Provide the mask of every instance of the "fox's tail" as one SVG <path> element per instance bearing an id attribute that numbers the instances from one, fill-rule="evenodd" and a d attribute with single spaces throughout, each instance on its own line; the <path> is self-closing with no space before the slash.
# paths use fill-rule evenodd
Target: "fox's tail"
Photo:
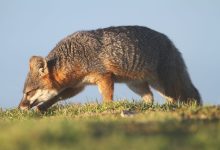
<path id="1" fill-rule="evenodd" d="M 159 77 L 160 81 L 161 84 L 164 89 L 164 93 L 163 94 L 168 97 L 170 97 L 175 100 L 183 101 L 184 102 L 188 102 L 193 100 L 197 102 L 197 104 L 202 104 L 202 101 L 200 95 L 198 91 L 193 84 L 188 73 L 187 68 L 182 57 L 181 53 L 173 46 L 171 52 L 170 50 L 170 54 L 163 54 L 163 60 L 160 62 L 158 72 Z"/>

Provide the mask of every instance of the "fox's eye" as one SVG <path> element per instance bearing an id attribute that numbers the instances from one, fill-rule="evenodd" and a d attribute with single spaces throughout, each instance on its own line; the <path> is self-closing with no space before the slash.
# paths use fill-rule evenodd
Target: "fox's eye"
<path id="1" fill-rule="evenodd" d="M 26 96 L 30 96 L 34 94 L 34 91 L 30 91 L 26 93 Z"/>
<path id="2" fill-rule="evenodd" d="M 26 96 L 29 96 L 30 92 L 26 92 Z"/>

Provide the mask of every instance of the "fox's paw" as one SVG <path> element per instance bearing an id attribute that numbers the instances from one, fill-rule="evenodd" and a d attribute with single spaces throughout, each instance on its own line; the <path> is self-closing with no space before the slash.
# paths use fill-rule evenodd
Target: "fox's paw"
<path id="1" fill-rule="evenodd" d="M 147 94 L 142 97 L 143 101 L 147 104 L 152 105 L 154 101 L 153 96 L 152 94 Z"/>
<path id="2" fill-rule="evenodd" d="M 35 110 L 37 112 L 42 112 L 40 113 L 46 112 L 48 108 L 43 105 L 40 105 L 36 107 Z"/>

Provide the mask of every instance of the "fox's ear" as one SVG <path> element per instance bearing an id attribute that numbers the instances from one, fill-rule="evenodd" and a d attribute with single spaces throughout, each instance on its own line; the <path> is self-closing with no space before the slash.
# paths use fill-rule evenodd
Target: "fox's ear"
<path id="1" fill-rule="evenodd" d="M 48 74 L 48 70 L 47 63 L 46 59 L 40 56 L 32 56 L 30 59 L 29 63 L 30 69 L 30 71 L 34 73 L 38 73 L 42 76 Z"/>

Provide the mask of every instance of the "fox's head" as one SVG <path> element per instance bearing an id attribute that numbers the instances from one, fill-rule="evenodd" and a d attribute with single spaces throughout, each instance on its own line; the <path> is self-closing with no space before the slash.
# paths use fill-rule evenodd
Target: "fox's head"
<path id="1" fill-rule="evenodd" d="M 24 86 L 23 95 L 23 97 L 19 105 L 19 108 L 23 110 L 27 110 L 33 107 L 38 105 L 40 103 L 45 102 L 51 99 L 57 95 L 58 95 L 58 90 L 52 81 L 50 75 L 50 69 L 48 68 L 48 64 L 45 58 L 38 56 L 33 56 L 30 58 L 29 65 L 29 72 L 26 79 Z"/>

